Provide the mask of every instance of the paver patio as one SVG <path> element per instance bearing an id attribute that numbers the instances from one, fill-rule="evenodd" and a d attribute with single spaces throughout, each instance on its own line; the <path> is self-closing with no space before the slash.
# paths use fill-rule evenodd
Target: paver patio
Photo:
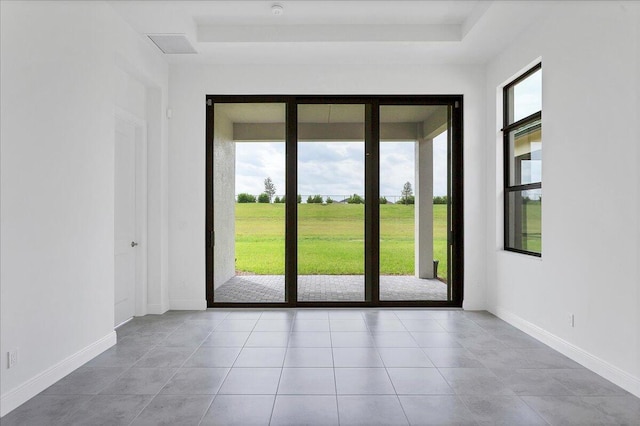
<path id="1" fill-rule="evenodd" d="M 283 275 L 237 275 L 214 290 L 214 301 L 222 303 L 281 303 L 285 301 L 284 294 L 285 285 Z M 298 301 L 364 301 L 364 275 L 300 275 L 298 279 Z M 447 300 L 447 284 L 439 280 L 433 279 L 420 279 L 413 276 L 380 276 L 380 299 L 397 301 L 402 300 L 421 300 L 438 301 Z"/>

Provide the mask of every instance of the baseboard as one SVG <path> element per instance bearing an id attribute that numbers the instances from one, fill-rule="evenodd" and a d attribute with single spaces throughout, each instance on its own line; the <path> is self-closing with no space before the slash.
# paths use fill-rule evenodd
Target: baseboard
<path id="1" fill-rule="evenodd" d="M 4 416 L 70 373 L 83 365 L 87 362 L 111 347 L 116 344 L 116 332 L 114 330 L 100 339 L 63 360 L 20 385 L 4 394 L 0 398 L 0 416 Z"/>
<path id="2" fill-rule="evenodd" d="M 147 314 L 157 315 L 161 315 L 168 311 L 170 307 L 164 304 L 148 304 L 147 307 Z"/>
<path id="3" fill-rule="evenodd" d="M 171 299 L 170 302 L 170 310 L 207 310 L 207 303 L 205 299 Z"/>
<path id="4" fill-rule="evenodd" d="M 476 311 L 485 310 L 486 306 L 484 304 L 480 303 L 475 303 L 471 302 L 463 301 L 463 307 L 462 305 L 463 310 L 470 311 Z"/>
<path id="5" fill-rule="evenodd" d="M 563 339 L 503 308 L 497 307 L 492 313 L 517 328 L 568 357 L 605 378 L 636 396 L 640 397 L 640 379 L 608 362 Z"/>

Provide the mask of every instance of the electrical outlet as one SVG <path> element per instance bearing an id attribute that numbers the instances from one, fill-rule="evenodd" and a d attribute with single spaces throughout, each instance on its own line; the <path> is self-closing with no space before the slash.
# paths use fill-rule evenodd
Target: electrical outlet
<path id="1" fill-rule="evenodd" d="M 7 352 L 8 364 L 8 368 L 12 368 L 13 367 L 17 364 L 18 360 L 18 352 L 17 347 L 9 352 Z"/>
<path id="2" fill-rule="evenodd" d="M 575 328 L 575 319 L 574 314 L 569 313 L 567 317 L 568 323 L 569 326 L 573 328 L 574 326 Z"/>

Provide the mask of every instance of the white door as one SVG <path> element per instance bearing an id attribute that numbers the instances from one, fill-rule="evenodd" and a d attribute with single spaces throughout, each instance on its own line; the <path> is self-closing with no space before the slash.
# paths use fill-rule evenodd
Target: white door
<path id="1" fill-rule="evenodd" d="M 134 316 L 135 308 L 136 259 L 136 184 L 135 180 L 136 172 L 136 139 L 134 126 L 122 120 L 116 119 L 115 140 L 115 327 Z"/>

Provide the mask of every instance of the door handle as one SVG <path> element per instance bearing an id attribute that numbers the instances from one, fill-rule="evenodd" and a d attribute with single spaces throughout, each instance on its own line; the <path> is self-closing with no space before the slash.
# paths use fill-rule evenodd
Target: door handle
<path id="1" fill-rule="evenodd" d="M 131 244 L 131 246 L 132 248 L 138 246 L 138 243 L 132 241 Z"/>

